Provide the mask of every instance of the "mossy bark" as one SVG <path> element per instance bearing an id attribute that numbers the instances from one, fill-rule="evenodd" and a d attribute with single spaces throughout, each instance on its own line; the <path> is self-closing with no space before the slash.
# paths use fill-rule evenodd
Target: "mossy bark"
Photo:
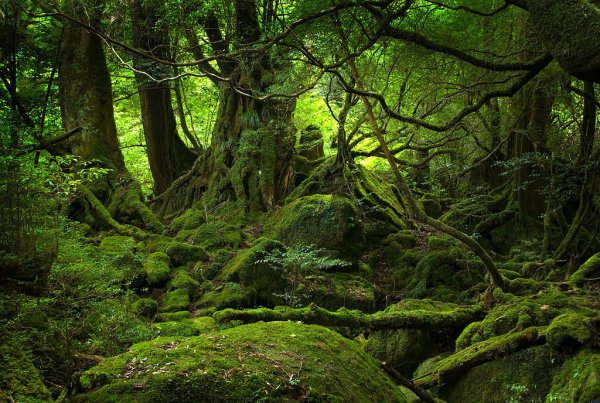
<path id="1" fill-rule="evenodd" d="M 175 117 L 171 102 L 171 87 L 168 81 L 153 81 L 163 80 L 172 75 L 168 68 L 148 59 L 135 58 L 134 63 L 135 68 L 140 72 L 135 75 L 138 83 L 141 110 L 148 157 L 153 178 L 155 195 L 165 191 L 173 182 L 177 178 L 192 167 L 196 156 L 179 137 L 177 130 Z M 164 60 L 169 60 L 169 37 L 166 24 L 160 20 L 163 9 L 157 2 L 135 0 L 132 10 L 133 43 L 136 47 L 144 51 L 148 52 L 149 56 Z"/>
<path id="2" fill-rule="evenodd" d="M 216 312 L 213 316 L 220 324 L 236 320 L 240 320 L 246 323 L 252 323 L 262 321 L 301 321 L 307 324 L 318 324 L 324 326 L 336 326 L 356 328 L 367 328 L 373 330 L 398 329 L 424 329 L 461 328 L 480 317 L 482 311 L 480 307 L 464 308 L 457 308 L 453 310 L 440 312 L 421 310 L 397 311 L 384 311 L 372 314 L 365 314 L 359 311 L 342 308 L 334 312 L 323 309 L 314 304 L 304 308 L 269 309 L 265 308 L 246 310 L 239 310 L 227 309 Z"/>

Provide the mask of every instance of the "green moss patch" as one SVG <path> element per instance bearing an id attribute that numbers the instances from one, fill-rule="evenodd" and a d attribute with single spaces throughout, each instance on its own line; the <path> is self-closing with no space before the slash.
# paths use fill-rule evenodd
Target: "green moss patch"
<path id="1" fill-rule="evenodd" d="M 300 198 L 285 206 L 273 215 L 265 227 L 265 235 L 277 239 L 288 245 L 313 245 L 319 249 L 324 249 L 344 258 L 356 257 L 360 255 L 363 243 L 363 233 L 361 221 L 356 207 L 351 203 L 349 199 L 341 196 L 317 194 Z"/>
<path id="2" fill-rule="evenodd" d="M 284 322 L 245 325 L 211 334 L 190 338 L 161 338 L 133 346 L 129 352 L 106 360 L 84 373 L 80 380 L 83 391 L 72 399 L 76 402 L 97 401 L 111 402 L 134 401 L 142 402 L 149 401 L 173 402 L 190 401 L 226 401 L 247 402 L 260 400 L 267 401 L 296 401 L 304 399 L 312 401 L 355 401 L 403 402 L 407 400 L 392 381 L 382 373 L 377 362 L 361 350 L 360 346 L 323 327 Z"/>
<path id="3" fill-rule="evenodd" d="M 189 293 L 186 289 L 178 289 L 164 294 L 161 300 L 160 307 L 160 312 L 172 312 L 181 311 L 189 309 L 191 303 Z"/>
<path id="4" fill-rule="evenodd" d="M 191 262 L 204 261 L 208 260 L 208 255 L 202 247 L 181 242 L 174 241 L 169 243 L 164 251 L 170 258 L 173 266 L 181 266 Z"/>
<path id="5" fill-rule="evenodd" d="M 130 237 L 124 236 L 110 236 L 103 238 L 99 246 L 99 249 L 104 252 L 109 252 L 122 254 L 129 253 L 133 253 L 136 247 L 136 243 L 134 239 Z"/>
<path id="6" fill-rule="evenodd" d="M 600 396 L 600 351 L 596 350 L 583 350 L 574 357 L 566 361 L 558 374 L 554 377 L 552 387 L 546 399 L 547 403 L 589 402 L 596 401 Z"/>
<path id="7" fill-rule="evenodd" d="M 162 252 L 154 252 L 149 255 L 143 262 L 143 268 L 145 272 L 148 283 L 152 286 L 159 285 L 165 283 L 168 279 L 170 275 L 170 271 L 169 262 L 170 260 L 168 255 Z"/>

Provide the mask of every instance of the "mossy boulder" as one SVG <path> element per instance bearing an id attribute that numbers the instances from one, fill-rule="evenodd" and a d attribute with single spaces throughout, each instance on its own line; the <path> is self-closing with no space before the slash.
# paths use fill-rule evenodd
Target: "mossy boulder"
<path id="1" fill-rule="evenodd" d="M 584 345 L 600 340 L 593 324 L 589 317 L 575 313 L 565 313 L 554 318 L 549 326 L 546 333 L 548 344 L 557 350 L 562 351 L 566 349 L 577 349 Z"/>
<path id="2" fill-rule="evenodd" d="M 424 211 L 431 217 L 435 218 L 439 218 L 443 213 L 443 208 L 439 196 L 432 193 L 425 193 L 420 199 L 419 201 Z"/>
<path id="3" fill-rule="evenodd" d="M 182 321 L 186 319 L 190 319 L 191 315 L 190 311 L 186 310 L 184 311 L 168 312 L 158 313 L 156 316 L 155 321 L 157 322 Z"/>
<path id="4" fill-rule="evenodd" d="M 179 321 L 171 321 L 156 323 L 155 326 L 158 330 L 160 337 L 169 336 L 181 336 L 186 337 L 199 335 L 217 331 L 218 327 L 214 319 L 207 317 L 198 317 L 200 318 L 186 319 Z"/>
<path id="5" fill-rule="evenodd" d="M 285 247 L 280 242 L 267 238 L 260 238 L 252 244 L 250 248 L 242 250 L 227 264 L 219 278 L 220 281 L 227 282 L 235 282 L 240 284 L 246 289 L 255 293 L 257 304 L 276 305 L 282 302 L 281 298 L 274 295 L 284 293 L 288 282 L 284 279 L 282 271 L 278 268 L 272 265 L 262 261 L 266 255 L 272 252 L 284 250 Z"/>
<path id="6" fill-rule="evenodd" d="M 363 232 L 361 220 L 357 209 L 348 198 L 340 196 L 316 194 L 299 198 L 285 206 L 274 214 L 265 226 L 265 234 L 270 237 L 279 240 L 287 245 L 313 245 L 318 249 L 325 249 L 335 255 L 346 259 L 359 257 L 363 247 Z"/>
<path id="7" fill-rule="evenodd" d="M 555 358 L 553 350 L 548 345 L 533 347 L 481 365 L 466 371 L 459 378 L 445 382 L 444 386 L 440 388 L 440 397 L 449 403 L 474 403 L 537 402 L 543 402 L 551 388 L 553 375 L 560 367 L 560 363 Z"/>
<path id="8" fill-rule="evenodd" d="M 569 282 L 571 286 L 580 288 L 593 283 L 592 279 L 596 278 L 600 278 L 600 252 L 591 257 L 583 264 L 579 267 L 577 271 L 570 276 Z"/>
<path id="9" fill-rule="evenodd" d="M 583 403 L 592 402 L 596 402 L 600 397 L 600 351 L 596 350 L 582 350 L 574 357 L 567 360 L 554 378 L 552 387 L 546 398 L 546 403 L 562 403 L 579 402 Z"/>
<path id="10" fill-rule="evenodd" d="M 215 288 L 214 290 L 203 293 L 196 305 L 198 308 L 205 309 L 213 308 L 215 310 L 219 310 L 227 308 L 240 308 L 248 304 L 248 296 L 240 284 L 231 282 L 229 282 Z"/>
<path id="11" fill-rule="evenodd" d="M 267 401 L 324 401 L 357 402 L 371 401 L 386 402 L 405 402 L 406 399 L 399 389 L 379 368 L 378 362 L 363 352 L 359 345 L 324 327 L 286 322 L 273 322 L 240 326 L 216 333 L 187 338 L 162 338 L 135 345 L 127 353 L 105 360 L 82 375 L 80 379 L 80 393 L 72 398 L 74 402 L 160 402 L 233 401 L 238 402 Z"/>
<path id="12" fill-rule="evenodd" d="M 521 331 L 530 326 L 548 326 L 554 318 L 566 313 L 578 313 L 585 316 L 595 315 L 591 300 L 587 297 L 568 294 L 555 289 L 549 289 L 541 292 L 534 296 L 519 297 L 499 291 L 494 291 L 494 297 L 498 303 L 481 322 L 476 322 L 468 326 L 458 338 L 457 348 L 461 349 L 478 342 L 514 331 Z"/>
<path id="13" fill-rule="evenodd" d="M 42 376 L 38 369 L 34 365 L 32 356 L 26 348 L 26 341 L 10 337 L 7 335 L 0 334 L 0 401 L 7 402 L 21 402 L 40 403 L 52 401 L 51 394 L 44 384 Z"/>
<path id="14" fill-rule="evenodd" d="M 152 286 L 157 286 L 165 283 L 169 278 L 171 270 L 169 266 L 170 259 L 168 255 L 162 252 L 153 252 L 143 261 L 143 267 L 148 284 Z"/>
<path id="15" fill-rule="evenodd" d="M 195 229 L 199 227 L 206 222 L 205 212 L 199 208 L 195 207 L 186 210 L 182 215 L 173 220 L 170 226 L 171 230 L 176 233 L 183 230 L 191 230 Z"/>
<path id="16" fill-rule="evenodd" d="M 307 276 L 302 279 L 296 291 L 298 297 L 303 296 L 300 301 L 306 303 L 313 302 L 325 309 L 334 310 L 344 307 L 350 309 L 359 309 L 365 312 L 371 312 L 375 310 L 375 294 L 374 287 L 371 283 L 361 276 L 349 273 L 319 273 L 321 274 Z"/>
<path id="17" fill-rule="evenodd" d="M 233 225 L 220 221 L 211 222 L 203 224 L 193 231 L 191 231 L 185 240 L 195 245 L 199 245 L 208 250 L 215 250 L 223 248 L 228 248 L 235 249 L 239 247 L 245 239 L 244 234 L 239 225 Z"/>
<path id="18" fill-rule="evenodd" d="M 130 237 L 124 236 L 108 236 L 103 238 L 99 246 L 99 249 L 104 252 L 115 253 L 119 254 L 134 253 L 136 249 L 136 243 L 134 239 Z"/>
<path id="19" fill-rule="evenodd" d="M 169 256 L 173 266 L 181 266 L 189 263 L 208 260 L 209 256 L 202 247 L 182 242 L 173 241 L 169 243 L 164 251 Z"/>
<path id="20" fill-rule="evenodd" d="M 168 289 L 171 290 L 184 289 L 188 291 L 189 295 L 193 297 L 197 294 L 199 289 L 200 283 L 195 279 L 185 270 L 177 270 L 170 281 L 168 283 Z"/>
<path id="21" fill-rule="evenodd" d="M 158 303 L 154 299 L 148 298 L 140 298 L 132 303 L 132 311 L 138 315 L 143 316 L 149 318 L 153 318 L 156 314 L 158 310 Z"/>
<path id="22" fill-rule="evenodd" d="M 446 332 L 442 334 L 433 331 L 413 329 L 399 329 L 397 330 L 386 330 L 373 332 L 367 340 L 365 350 L 380 361 L 384 361 L 406 376 L 410 377 L 413 371 L 417 368 L 418 364 L 426 359 L 437 355 L 452 348 L 452 332 Z M 457 305 L 428 299 L 420 300 L 407 299 L 388 308 L 387 312 L 401 311 L 449 312 L 457 308 Z"/>
<path id="23" fill-rule="evenodd" d="M 160 312 L 170 312 L 183 311 L 189 309 L 191 303 L 189 294 L 188 290 L 184 289 L 179 289 L 163 294 L 160 305 Z"/>

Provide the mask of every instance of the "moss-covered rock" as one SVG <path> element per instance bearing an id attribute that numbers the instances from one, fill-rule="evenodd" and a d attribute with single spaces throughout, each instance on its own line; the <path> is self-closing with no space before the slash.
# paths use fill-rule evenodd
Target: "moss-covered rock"
<path id="1" fill-rule="evenodd" d="M 199 227 L 206 222 L 205 212 L 199 208 L 194 207 L 189 209 L 188 209 L 180 216 L 174 219 L 171 224 L 170 227 L 174 232 L 178 232 L 184 230 L 191 230 L 195 229 Z"/>
<path id="2" fill-rule="evenodd" d="M 200 284 L 197 280 L 190 276 L 188 272 L 184 270 L 177 270 L 168 284 L 168 289 L 170 290 L 183 289 L 187 290 L 190 296 L 193 297 L 197 295 Z"/>
<path id="3" fill-rule="evenodd" d="M 156 314 L 158 310 L 158 303 L 154 299 L 148 298 L 140 298 L 132 303 L 132 311 L 138 315 L 143 316 L 149 318 L 153 318 Z"/>
<path id="4" fill-rule="evenodd" d="M 199 308 L 203 309 L 212 308 L 215 310 L 219 310 L 227 308 L 240 308 L 248 304 L 249 298 L 240 284 L 231 282 L 229 282 L 215 288 L 214 290 L 203 293 L 196 305 Z"/>
<path id="5" fill-rule="evenodd" d="M 169 256 L 173 266 L 181 266 L 191 262 L 204 261 L 208 260 L 208 255 L 202 247 L 182 242 L 173 241 L 169 243 L 164 252 Z"/>
<path id="6" fill-rule="evenodd" d="M 301 399 L 312 401 L 362 402 L 366 401 L 403 402 L 407 400 L 397 387 L 382 373 L 377 362 L 362 351 L 359 345 L 326 328 L 287 322 L 275 322 L 240 326 L 212 334 L 189 338 L 161 338 L 133 346 L 129 352 L 103 361 L 80 377 L 81 393 L 72 399 L 76 402 L 98 401 L 111 402 L 154 402 L 231 401 L 241 402 L 260 401 L 297 401 Z"/>
<path id="7" fill-rule="evenodd" d="M 483 341 L 495 336 L 506 334 L 512 331 L 521 331 L 530 326 L 548 326 L 554 318 L 565 313 L 579 313 L 585 316 L 594 315 L 594 309 L 590 308 L 591 302 L 587 297 L 567 294 L 555 289 L 550 289 L 533 296 L 518 297 L 507 293 L 494 292 L 494 296 L 499 302 L 479 324 L 474 324 L 467 327 L 459 337 L 460 343 L 457 347 L 463 348 L 477 342 Z"/>
<path id="8" fill-rule="evenodd" d="M 580 266 L 576 272 L 571 275 L 569 279 L 569 283 L 574 287 L 582 287 L 592 284 L 592 279 L 596 278 L 600 278 L 600 253 L 597 253 L 588 259 L 585 263 Z"/>
<path id="9" fill-rule="evenodd" d="M 109 252 L 121 254 L 129 253 L 133 253 L 136 248 L 136 243 L 134 239 L 130 237 L 124 236 L 110 236 L 103 238 L 99 246 L 99 249 L 104 252 Z"/>
<path id="10" fill-rule="evenodd" d="M 160 337 L 169 336 L 181 336 L 183 337 L 196 336 L 201 334 L 205 334 L 217 331 L 218 327 L 214 319 L 207 317 L 198 317 L 200 318 L 186 319 L 179 321 L 169 321 L 157 323 L 154 325 L 158 329 Z"/>
<path id="11" fill-rule="evenodd" d="M 282 298 L 275 295 L 284 293 L 288 282 L 283 278 L 283 272 L 278 268 L 263 261 L 266 255 L 277 250 L 284 250 L 284 246 L 280 242 L 266 238 L 260 238 L 252 244 L 250 248 L 242 250 L 227 264 L 219 278 L 220 281 L 227 282 L 237 282 L 250 291 L 252 290 L 255 294 L 257 303 L 261 304 L 274 305 L 281 304 Z"/>
<path id="12" fill-rule="evenodd" d="M 595 402 L 600 398 L 600 351 L 596 350 L 582 350 L 574 357 L 567 360 L 552 381 L 552 387 L 546 398 L 546 403 Z"/>
<path id="13" fill-rule="evenodd" d="M 199 245 L 208 250 L 214 250 L 224 248 L 229 248 L 234 249 L 239 247 L 245 239 L 244 234 L 239 225 L 233 225 L 220 221 L 214 221 L 216 222 L 205 223 L 193 231 L 187 232 L 184 240 L 189 242 L 195 245 Z"/>
<path id="14" fill-rule="evenodd" d="M 536 346 L 489 362 L 468 370 L 457 379 L 448 382 L 440 389 L 440 398 L 450 403 L 479 403 L 484 402 L 489 403 L 524 402 L 543 402 L 551 386 L 553 374 L 557 371 L 560 365 L 551 348 L 547 346 Z"/>
<path id="15" fill-rule="evenodd" d="M 188 290 L 184 289 L 179 289 L 163 294 L 160 305 L 160 312 L 170 312 L 183 311 L 189 309 L 191 303 L 189 294 Z"/>
<path id="16" fill-rule="evenodd" d="M 319 249 L 325 249 L 340 257 L 348 258 L 360 256 L 363 243 L 363 234 L 362 225 L 358 211 L 349 199 L 341 196 L 317 194 L 300 198 L 285 206 L 273 215 L 265 227 L 265 235 L 277 239 L 288 245 L 313 245 Z"/>
<path id="17" fill-rule="evenodd" d="M 168 255 L 162 252 L 153 252 L 143 261 L 143 266 L 148 284 L 152 286 L 157 286 L 165 283 L 169 278 L 171 270 L 169 264 L 170 259 Z"/>
<path id="18" fill-rule="evenodd" d="M 334 310 L 343 307 L 350 309 L 359 309 L 365 312 L 371 312 L 375 310 L 375 295 L 374 286 L 368 281 L 362 277 L 351 273 L 322 273 L 318 275 L 312 275 L 305 277 L 301 280 L 296 292 L 298 297 L 302 296 L 301 301 L 306 303 L 313 302 L 322 307 L 330 310 Z"/>
<path id="19" fill-rule="evenodd" d="M 376 358 L 387 363 L 403 374 L 409 377 L 419 364 L 427 358 L 432 357 L 452 347 L 452 332 L 439 333 L 432 330 L 400 329 L 398 330 L 385 330 L 373 332 L 369 337 L 365 348 L 367 352 Z M 447 312 L 457 309 L 457 305 L 431 300 L 415 300 L 407 299 L 388 308 L 387 312 L 408 311 Z"/>
<path id="20" fill-rule="evenodd" d="M 578 348 L 591 342 L 598 339 L 598 335 L 594 328 L 589 317 L 575 313 L 565 313 L 554 318 L 551 323 L 546 332 L 546 337 L 549 345 L 559 351 L 570 349 Z"/>
<path id="21" fill-rule="evenodd" d="M 183 321 L 183 320 L 191 318 L 191 313 L 187 310 L 183 311 L 158 313 L 156 316 L 155 321 L 158 322 Z"/>
<path id="22" fill-rule="evenodd" d="M 426 193 L 420 198 L 419 202 L 426 213 L 431 217 L 435 218 L 439 218 L 443 214 L 443 210 L 439 195 L 431 193 Z"/>
<path id="23" fill-rule="evenodd" d="M 32 357 L 25 344 L 25 340 L 19 340 L 0 333 L 0 401 L 7 402 L 21 402 L 40 403 L 52 401 L 51 395 L 44 383 L 41 374 L 38 369 L 34 366 Z"/>

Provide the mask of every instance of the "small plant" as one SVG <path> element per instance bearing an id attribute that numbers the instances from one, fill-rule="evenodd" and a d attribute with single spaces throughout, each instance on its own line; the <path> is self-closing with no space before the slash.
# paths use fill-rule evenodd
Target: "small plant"
<path id="1" fill-rule="evenodd" d="M 303 245 L 296 245 L 286 249 L 285 251 L 276 250 L 268 254 L 262 259 L 256 262 L 274 266 L 280 268 L 283 272 L 282 276 L 290 283 L 290 291 L 282 295 L 288 305 L 292 307 L 299 307 L 301 297 L 297 293 L 298 286 L 306 275 L 314 274 L 319 271 L 328 271 L 334 268 L 342 268 L 350 266 L 350 262 L 343 260 L 329 257 L 324 255 L 322 249 L 318 249 L 313 246 Z"/>

